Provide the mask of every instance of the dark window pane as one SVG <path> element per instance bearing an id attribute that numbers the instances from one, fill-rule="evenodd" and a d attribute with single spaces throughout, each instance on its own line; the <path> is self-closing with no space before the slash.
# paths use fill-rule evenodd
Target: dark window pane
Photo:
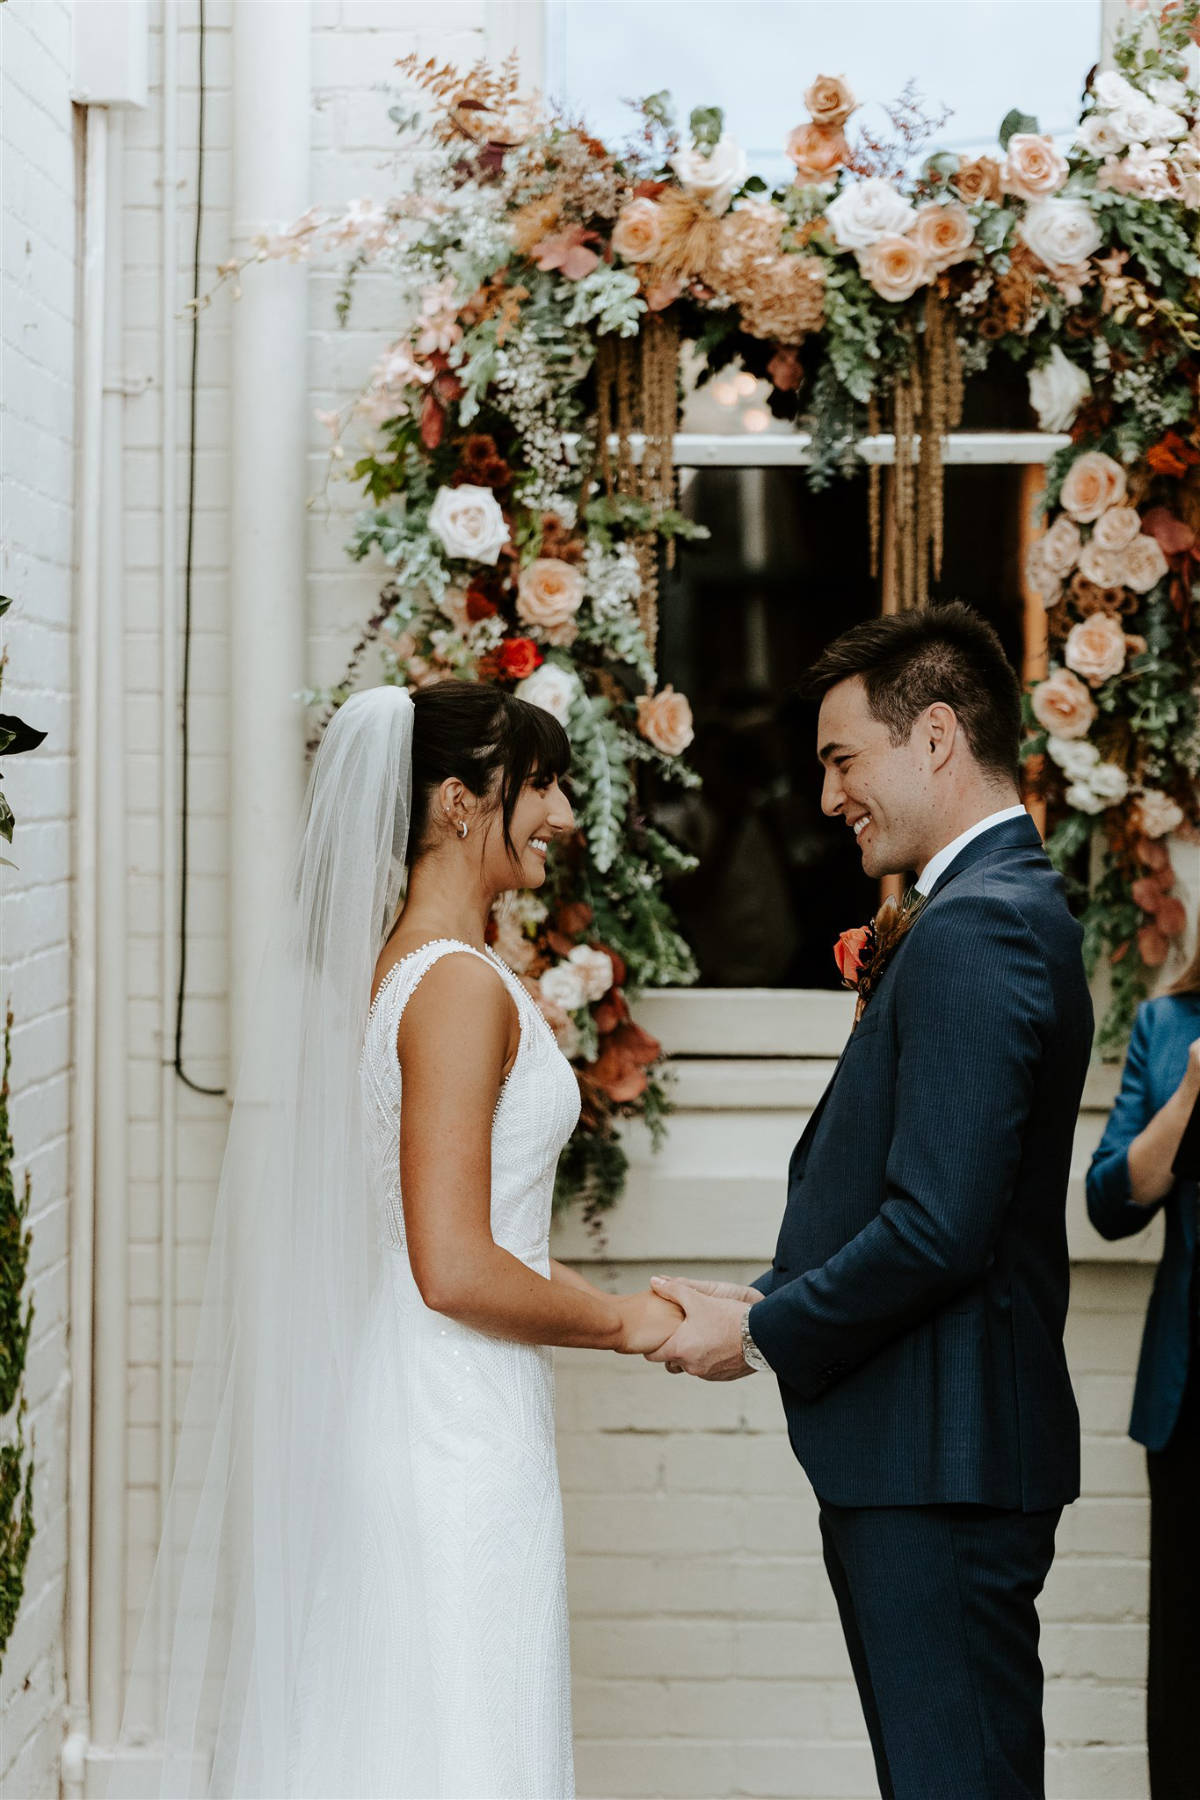
<path id="1" fill-rule="evenodd" d="M 867 477 L 863 474 L 811 495 L 802 469 L 701 469 L 683 474 L 683 508 L 712 531 L 708 544 L 681 547 L 676 570 L 664 576 L 660 604 L 659 674 L 689 696 L 697 725 L 691 757 L 705 782 L 699 793 L 655 788 L 646 795 L 654 819 L 701 859 L 697 872 L 674 883 L 670 893 L 708 986 L 838 987 L 831 947 L 842 929 L 865 920 L 878 904 L 878 885 L 864 876 L 851 832 L 820 811 L 821 772 L 815 758 L 815 711 L 793 694 L 802 674 L 834 636 L 879 610 L 879 589 L 869 570 Z M 1021 468 L 947 468 L 944 567 L 936 596 L 963 598 L 993 620 L 1015 665 L 1020 664 L 1022 608 L 1018 577 Z"/>

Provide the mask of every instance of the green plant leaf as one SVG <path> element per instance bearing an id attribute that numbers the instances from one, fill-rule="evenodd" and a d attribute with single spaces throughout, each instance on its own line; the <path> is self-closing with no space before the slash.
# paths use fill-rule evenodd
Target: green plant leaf
<path id="1" fill-rule="evenodd" d="M 1036 134 L 1038 130 L 1038 121 L 1036 116 L 1025 114 L 1015 107 L 1005 117 L 1001 123 L 998 134 L 1000 146 L 1006 150 L 1012 137 L 1018 134 Z"/>

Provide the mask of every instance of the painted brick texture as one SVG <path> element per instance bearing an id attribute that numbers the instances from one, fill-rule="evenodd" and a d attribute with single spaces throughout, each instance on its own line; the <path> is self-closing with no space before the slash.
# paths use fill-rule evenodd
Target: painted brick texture
<path id="1" fill-rule="evenodd" d="M 27 1363 L 28 1424 L 36 1454 L 35 1537 L 26 1571 L 24 1603 L 0 1674 L 0 1795 L 56 1795 L 65 1690 L 62 1632 L 66 1565 L 68 1298 L 67 1282 L 71 999 L 70 945 L 73 643 L 72 620 L 76 285 L 76 134 L 68 92 L 72 12 L 65 0 L 11 0 L 0 9 L 0 182 L 4 228 L 0 259 L 0 351 L 3 397 L 0 413 L 0 589 L 15 602 L 0 627 L 9 654 L 3 706 L 49 732 L 43 749 L 8 764 L 4 783 L 18 820 L 12 855 L 19 867 L 0 870 L 0 1002 L 14 1008 L 12 1122 L 18 1172 L 33 1178 L 31 1284 L 36 1310 Z"/>

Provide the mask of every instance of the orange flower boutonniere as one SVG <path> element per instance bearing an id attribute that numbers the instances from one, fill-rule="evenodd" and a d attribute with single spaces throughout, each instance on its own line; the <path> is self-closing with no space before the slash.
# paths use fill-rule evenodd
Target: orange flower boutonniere
<path id="1" fill-rule="evenodd" d="M 892 896 L 884 901 L 872 920 L 866 925 L 842 932 L 834 948 L 834 957 L 844 986 L 857 992 L 858 998 L 855 1014 L 856 1024 L 896 949 L 924 906 L 926 896 L 911 889 L 898 903 Z"/>

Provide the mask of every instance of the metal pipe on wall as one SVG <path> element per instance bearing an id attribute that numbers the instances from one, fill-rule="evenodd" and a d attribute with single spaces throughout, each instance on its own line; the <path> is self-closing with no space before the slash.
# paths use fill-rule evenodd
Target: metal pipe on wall
<path id="1" fill-rule="evenodd" d="M 295 698 L 305 675 L 307 367 L 307 298 L 305 281 L 295 270 L 265 263 L 254 270 L 232 315 L 230 652 L 231 658 L 230 827 L 230 945 L 231 1071 L 236 1077 L 264 928 L 276 905 L 304 790 L 303 717 Z M 242 4 L 233 10 L 233 202 L 235 243 L 242 248 L 257 232 L 298 217 L 308 207 L 311 73 L 310 24 L 308 0 L 286 0 L 282 5 Z"/>
<path id="2" fill-rule="evenodd" d="M 160 1169 L 158 1514 L 160 1526 L 165 1516 L 174 1463 L 176 1323 L 175 1293 L 178 1082 L 174 1066 L 175 1012 L 178 969 L 180 754 L 179 735 L 179 634 L 177 462 L 178 446 L 178 374 L 177 333 L 179 152 L 178 147 L 178 8 L 175 0 L 163 0 L 160 294 L 160 347 L 162 378 L 160 420 L 161 540 L 160 679 L 162 699 L 160 721 L 160 817 L 161 869 L 159 924 L 160 1043 L 159 1122 Z M 163 1614 L 159 1621 L 160 1642 L 165 1640 L 172 1583 L 169 1566 L 172 1548 L 168 1543 L 161 1552 L 169 1561 L 161 1587 Z"/>

